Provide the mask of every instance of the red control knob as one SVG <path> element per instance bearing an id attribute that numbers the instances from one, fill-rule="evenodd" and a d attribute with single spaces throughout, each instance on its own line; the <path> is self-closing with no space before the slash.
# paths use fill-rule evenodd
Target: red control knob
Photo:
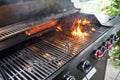
<path id="1" fill-rule="evenodd" d="M 108 41 L 105 43 L 106 48 L 109 49 L 112 47 L 112 43 Z"/>
<path id="2" fill-rule="evenodd" d="M 95 54 L 95 58 L 98 60 L 100 60 L 103 56 L 103 52 L 101 50 L 97 50 Z"/>

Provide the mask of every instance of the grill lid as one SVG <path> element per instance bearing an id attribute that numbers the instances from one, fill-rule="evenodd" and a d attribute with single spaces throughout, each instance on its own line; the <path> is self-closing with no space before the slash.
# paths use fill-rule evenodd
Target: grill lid
<path id="1" fill-rule="evenodd" d="M 49 15 L 54 14 L 63 13 L 61 12 L 67 11 L 75 8 L 74 7 L 74 6 L 72 2 L 70 1 L 72 0 L 4 0 L 0 1 L 0 27 L 8 25 L 21 21 L 29 19 L 29 20 L 37 17 L 42 18 Z"/>

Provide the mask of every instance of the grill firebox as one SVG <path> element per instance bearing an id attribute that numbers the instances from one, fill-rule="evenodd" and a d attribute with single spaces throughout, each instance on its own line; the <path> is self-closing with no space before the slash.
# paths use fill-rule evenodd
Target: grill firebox
<path id="1" fill-rule="evenodd" d="M 0 79 L 3 80 L 89 80 L 94 77 L 94 73 L 95 75 L 97 70 L 96 64 L 98 66 L 98 62 L 103 62 L 100 65 L 103 67 L 102 65 L 106 63 L 104 62 L 108 59 L 104 56 L 107 55 L 108 51 L 111 47 L 111 46 L 117 42 L 118 38 L 116 35 L 116 28 L 109 26 L 107 26 L 101 25 L 97 19 L 94 15 L 90 14 L 79 13 L 79 9 L 76 9 L 73 2 L 70 2 L 73 0 L 13 0 L 7 1 L 9 0 L 0 1 L 0 57 Z M 97 75 L 93 80 L 94 80 L 98 79 L 96 80 L 103 80 L 103 76 Z M 100 71 L 98 70 L 97 74 L 102 74 L 104 75 L 105 70 L 105 66 L 104 71 L 100 69 Z M 104 57 L 106 60 L 104 61 L 103 61 Z M 99 76 L 101 78 L 99 79 L 98 78 Z"/>
<path id="2" fill-rule="evenodd" d="M 6 52 L 6 51 L 1 53 L 5 54 L 9 54 L 6 56 L 6 55 L 0 59 L 2 69 L 6 79 L 11 80 L 44 80 L 48 79 L 49 80 L 49 77 L 54 74 L 59 70 L 65 65 L 75 58 L 78 55 L 84 55 L 80 53 L 88 47 L 88 46 L 92 44 L 99 38 L 108 31 L 110 30 L 110 28 L 105 26 L 98 25 L 94 26 L 94 27 L 96 31 L 94 32 L 90 32 L 88 27 L 87 33 L 88 31 L 90 35 L 83 38 L 81 37 L 74 37 L 71 33 L 70 29 L 73 24 L 71 24 L 76 17 L 72 17 L 70 21 L 69 22 L 66 20 L 71 18 L 66 17 L 63 19 L 62 17 L 60 24 L 62 24 L 62 30 L 58 31 L 57 29 L 58 29 L 57 27 L 53 30 L 44 34 L 38 34 L 41 36 L 38 36 L 35 38 L 21 44 L 22 45 L 21 49 L 20 47 L 14 47 L 10 50 Z M 66 21 L 68 22 L 63 22 Z"/>

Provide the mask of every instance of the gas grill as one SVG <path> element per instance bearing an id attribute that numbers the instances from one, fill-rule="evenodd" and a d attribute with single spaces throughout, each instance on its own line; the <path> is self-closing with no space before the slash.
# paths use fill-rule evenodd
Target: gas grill
<path id="1" fill-rule="evenodd" d="M 0 5 L 1 9 L 11 8 L 15 10 L 17 6 L 23 9 L 17 9 L 18 13 L 13 14 L 13 13 L 9 14 L 5 13 L 12 21 L 8 20 L 10 19 L 3 18 L 0 15 L 2 22 L 1 21 L 0 36 L 0 71 L 1 73 L 0 78 L 3 80 L 97 80 L 104 80 L 104 76 L 107 57 L 108 50 L 117 42 L 118 38 L 116 34 L 117 29 L 114 27 L 102 25 L 100 23 L 94 15 L 81 13 L 80 14 L 79 9 L 76 9 L 71 1 L 72 0 L 50 0 L 54 3 L 49 2 L 49 0 L 43 1 L 41 0 L 37 0 L 33 1 L 31 0 L 27 0 L 20 2 L 16 0 L 15 2 L 14 0 L 9 3 L 1 2 L 4 3 Z M 20 6 L 25 6 L 29 7 L 30 9 L 30 10 L 26 11 L 25 10 L 27 9 Z M 35 14 L 30 12 L 35 11 Z M 33 9 L 31 9 L 30 5 L 32 6 Z M 7 12 L 3 10 L 3 13 Z M 44 5 L 42 4 L 46 4 L 46 6 Z M 12 16 L 10 15 L 14 15 L 14 17 Z M 25 16 L 24 18 L 21 16 Z M 36 6 L 39 5 L 40 7 Z M 46 11 L 47 8 L 47 13 Z"/>

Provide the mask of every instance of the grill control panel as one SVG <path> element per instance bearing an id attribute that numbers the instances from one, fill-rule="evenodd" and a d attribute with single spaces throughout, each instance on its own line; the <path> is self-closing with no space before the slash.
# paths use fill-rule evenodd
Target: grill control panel
<path id="1" fill-rule="evenodd" d="M 78 55 L 70 64 L 69 63 L 65 70 L 62 71 L 61 74 L 60 74 L 53 80 L 80 80 L 78 79 L 82 80 L 86 79 L 86 77 L 90 79 L 94 77 L 94 75 L 96 75 L 98 72 L 97 73 L 98 69 L 96 68 L 96 64 L 102 61 L 104 63 L 106 62 L 102 60 L 105 58 L 106 58 L 106 56 L 108 52 L 109 49 L 118 41 L 118 37 L 113 33 L 110 33 L 104 36 L 105 37 L 99 38 L 101 39 L 95 42 L 97 43 L 95 43 L 83 52 L 84 55 L 83 56 L 79 55 L 81 56 Z M 65 76 L 63 76 L 67 73 L 69 72 L 70 73 Z M 103 65 L 104 64 L 100 64 L 99 66 Z M 93 74 L 91 75 L 90 75 L 92 71 Z M 81 52 L 80 54 L 82 54 Z"/>
<path id="2" fill-rule="evenodd" d="M 103 41 L 103 45 L 99 48 L 97 49 L 93 55 L 93 56 L 96 60 L 100 60 L 104 55 L 105 51 L 110 49 L 114 43 L 115 44 L 118 40 L 118 39 L 117 35 L 113 34 L 104 42 Z"/>
<path id="3" fill-rule="evenodd" d="M 111 33 L 110 37 L 104 39 L 106 40 L 102 42 L 101 43 L 98 47 L 92 54 L 91 60 L 88 56 L 88 58 L 86 57 L 84 58 L 87 58 L 80 62 L 80 64 L 78 65 L 78 69 L 82 72 L 83 72 L 84 75 L 85 73 L 86 77 L 87 77 L 86 73 L 87 75 L 90 71 L 91 73 L 91 71 L 94 67 L 95 63 L 96 63 L 103 58 L 106 53 L 108 53 L 108 50 L 117 42 L 119 38 L 116 36 L 118 35 L 112 34 Z M 91 76 L 90 77 L 89 79 L 93 78 L 92 77 L 95 73 Z M 83 80 L 87 80 L 84 76 Z M 93 62 L 94 59 L 95 62 Z"/>

